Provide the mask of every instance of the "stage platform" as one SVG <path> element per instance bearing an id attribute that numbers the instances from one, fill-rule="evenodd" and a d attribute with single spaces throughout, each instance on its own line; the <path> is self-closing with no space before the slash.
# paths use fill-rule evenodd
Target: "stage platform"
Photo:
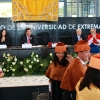
<path id="1" fill-rule="evenodd" d="M 48 78 L 43 75 L 42 76 L 36 75 L 32 75 L 34 76 L 29 76 L 13 77 L 8 77 L 0 78 L 0 100 L 50 100 L 51 98 L 50 94 L 49 96 L 48 85 Z M 44 94 L 44 97 L 42 97 L 41 98 L 41 93 L 42 95 L 43 96 Z"/>
<path id="2" fill-rule="evenodd" d="M 42 76 L 36 75 L 38 76 L 32 75 L 34 76 L 28 76 L 14 77 L 10 77 L 0 78 L 0 88 L 7 87 L 14 87 L 27 86 L 42 86 L 40 85 L 44 86 L 42 85 L 48 85 L 48 78 L 43 75 Z"/>

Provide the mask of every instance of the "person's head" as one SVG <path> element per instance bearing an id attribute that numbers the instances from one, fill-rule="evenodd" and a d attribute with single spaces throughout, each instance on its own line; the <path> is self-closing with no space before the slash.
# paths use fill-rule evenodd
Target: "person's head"
<path id="1" fill-rule="evenodd" d="M 55 52 L 53 61 L 55 65 L 58 63 L 64 66 L 67 65 L 68 61 L 66 60 L 67 54 L 66 45 L 64 43 L 60 42 L 58 42 L 55 48 Z"/>
<path id="2" fill-rule="evenodd" d="M 83 31 L 79 28 L 77 29 L 76 30 L 76 34 L 79 36 L 81 36 L 82 32 Z"/>
<path id="3" fill-rule="evenodd" d="M 7 33 L 6 29 L 2 29 L 1 31 L 1 35 L 4 36 L 8 35 L 7 34 Z"/>
<path id="4" fill-rule="evenodd" d="M 99 53 L 99 51 L 100 51 L 98 46 L 94 44 L 91 44 L 90 46 L 91 50 L 90 48 L 90 54 L 91 56 L 95 54 Z"/>
<path id="5" fill-rule="evenodd" d="M 79 58 L 83 61 L 84 61 L 84 62 L 89 60 L 90 56 L 90 47 L 88 43 L 84 40 L 79 40 L 81 41 L 78 41 L 74 48 L 74 52 L 76 52 L 77 53 Z"/>
<path id="6" fill-rule="evenodd" d="M 31 36 L 32 32 L 30 28 L 26 28 L 25 31 L 26 36 Z"/>
<path id="7" fill-rule="evenodd" d="M 96 29 L 94 28 L 93 27 L 90 31 L 91 34 L 94 35 L 96 34 Z"/>
<path id="8" fill-rule="evenodd" d="M 80 89 L 80 91 L 86 87 L 88 87 L 90 90 L 90 85 L 91 83 L 100 89 L 100 54 L 96 54 L 90 57 L 92 58 L 90 60 L 88 69 L 87 69 L 85 74 L 80 84 L 79 91 Z"/>

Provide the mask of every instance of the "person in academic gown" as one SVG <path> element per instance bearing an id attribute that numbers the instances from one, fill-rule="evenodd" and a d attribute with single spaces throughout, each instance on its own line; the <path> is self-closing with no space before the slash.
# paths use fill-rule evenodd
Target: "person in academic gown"
<path id="1" fill-rule="evenodd" d="M 76 100 L 100 100 L 100 54 L 96 54 L 92 56 L 91 57 L 90 62 L 87 70 L 83 78 L 80 79 L 76 86 L 76 90 L 77 94 L 76 96 Z"/>
<path id="2" fill-rule="evenodd" d="M 91 32 L 88 36 L 87 40 L 89 45 L 92 44 L 100 44 L 100 34 L 96 32 L 96 30 L 97 29 L 93 28 L 89 31 Z"/>
<path id="3" fill-rule="evenodd" d="M 60 42 L 58 42 L 55 48 L 55 52 L 53 61 L 52 62 L 49 66 L 46 72 L 45 76 L 49 78 L 49 82 L 50 86 L 49 84 L 49 90 L 52 95 L 52 100 L 61 100 L 62 98 L 63 93 L 63 89 L 60 88 L 60 85 L 63 75 L 69 64 L 69 61 L 66 59 L 67 55 L 66 47 L 64 43 Z"/>
<path id="4" fill-rule="evenodd" d="M 81 76 L 82 77 L 83 77 L 87 68 L 87 65 L 86 67 L 85 62 L 89 60 L 90 56 L 90 47 L 86 41 L 85 40 L 82 40 L 78 41 L 74 48 L 74 52 L 78 52 L 77 53 L 78 56 L 72 60 L 65 72 L 62 79 L 60 87 L 61 88 L 65 90 L 63 96 L 62 100 L 76 100 L 76 92 L 75 87 Z"/>

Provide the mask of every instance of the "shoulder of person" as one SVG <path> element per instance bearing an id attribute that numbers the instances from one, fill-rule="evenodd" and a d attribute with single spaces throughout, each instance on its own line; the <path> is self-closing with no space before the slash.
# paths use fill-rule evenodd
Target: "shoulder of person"
<path id="1" fill-rule="evenodd" d="M 71 66 L 78 66 L 82 63 L 81 62 L 78 58 L 73 58 L 72 62 L 68 65 Z"/>
<path id="2" fill-rule="evenodd" d="M 11 37 L 8 35 L 5 37 L 9 39 Z"/>
<path id="3" fill-rule="evenodd" d="M 96 35 L 100 35 L 100 33 L 96 33 Z"/>
<path id="4" fill-rule="evenodd" d="M 83 78 L 82 76 L 78 82 L 77 82 L 76 86 L 76 90 L 80 91 L 79 90 L 79 87 L 81 82 Z"/>
<path id="5" fill-rule="evenodd" d="M 31 34 L 31 37 L 35 37 L 35 35 Z"/>
<path id="6" fill-rule="evenodd" d="M 91 32 L 89 35 L 88 33 L 88 36 L 92 36 Z"/>
<path id="7" fill-rule="evenodd" d="M 91 38 L 92 36 L 91 32 L 87 37 L 87 38 Z"/>
<path id="8" fill-rule="evenodd" d="M 50 66 L 54 66 L 54 63 L 52 62 L 48 65 Z"/>

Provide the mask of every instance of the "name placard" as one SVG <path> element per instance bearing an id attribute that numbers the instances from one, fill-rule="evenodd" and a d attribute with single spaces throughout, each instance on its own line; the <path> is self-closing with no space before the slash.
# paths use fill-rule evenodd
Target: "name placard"
<path id="1" fill-rule="evenodd" d="M 52 43 L 52 47 L 55 47 L 57 44 L 58 43 Z"/>
<path id="2" fill-rule="evenodd" d="M 32 44 L 22 44 L 22 48 L 32 48 Z"/>
<path id="3" fill-rule="evenodd" d="M 5 45 L 0 45 L 0 49 L 6 48 L 8 47 L 4 44 Z"/>

